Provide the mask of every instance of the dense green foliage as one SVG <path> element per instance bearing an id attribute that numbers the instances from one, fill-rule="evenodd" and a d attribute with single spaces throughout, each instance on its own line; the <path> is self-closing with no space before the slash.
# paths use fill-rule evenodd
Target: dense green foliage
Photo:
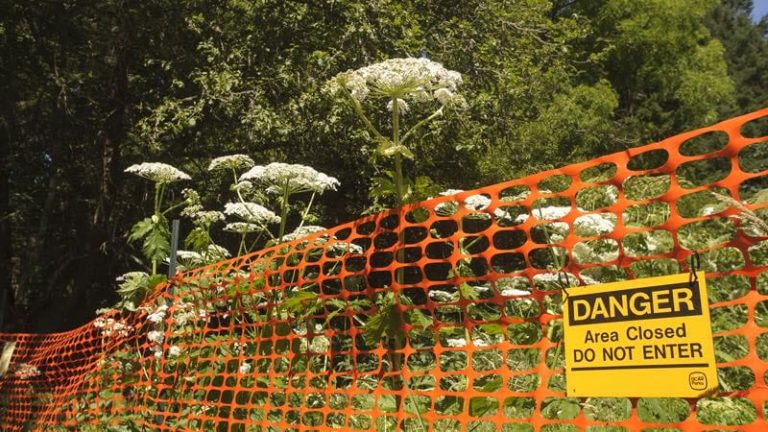
<path id="1" fill-rule="evenodd" d="M 339 72 L 393 57 L 426 56 L 464 74 L 467 109 L 443 116 L 421 131 L 407 172 L 428 173 L 439 186 L 471 188 L 642 144 L 766 104 L 766 27 L 748 22 L 749 1 L 718 3 L 714 0 L 571 0 L 357 1 L 226 0 L 214 3 L 190 0 L 61 2 L 1 0 L 0 35 L 0 259 L 0 292 L 8 292 L 10 327 L 49 331 L 89 320 L 93 309 L 113 302 L 114 276 L 137 265 L 140 245 L 125 244 L 130 224 L 150 211 L 153 190 L 121 173 L 127 165 L 148 160 L 170 162 L 193 174 L 204 201 L 214 203 L 228 183 L 204 171 L 210 157 L 245 152 L 261 164 L 275 161 L 307 163 L 340 179 L 340 190 L 324 198 L 319 214 L 326 227 L 355 217 L 371 205 L 368 195 L 372 177 L 382 175 L 371 161 L 376 146 L 350 110 L 323 90 L 324 83 Z M 416 111 L 403 122 L 430 114 Z M 377 128 L 388 129 L 384 118 Z"/>

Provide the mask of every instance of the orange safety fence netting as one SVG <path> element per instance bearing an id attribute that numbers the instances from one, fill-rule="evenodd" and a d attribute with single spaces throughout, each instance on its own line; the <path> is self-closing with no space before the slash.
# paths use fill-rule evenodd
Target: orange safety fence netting
<path id="1" fill-rule="evenodd" d="M 178 275 L 170 284 L 157 290 L 133 313 L 109 313 L 80 328 L 59 335 L 1 334 L 0 341 L 16 343 L 8 372 L 0 378 L 0 422 L 3 431 L 38 430 L 142 431 L 147 430 L 275 431 L 343 430 L 611 432 L 616 431 L 720 430 L 767 431 L 768 309 L 768 233 L 764 228 L 768 183 L 768 137 L 754 129 L 768 125 L 768 109 L 638 148 L 513 181 L 438 198 L 366 218 L 278 246 Z M 691 250 L 699 251 L 707 276 L 720 384 L 719 394 L 696 400 L 669 398 L 566 398 L 560 313 L 562 287 L 685 272 Z M 568 277 L 558 277 L 557 267 L 563 267 Z"/>

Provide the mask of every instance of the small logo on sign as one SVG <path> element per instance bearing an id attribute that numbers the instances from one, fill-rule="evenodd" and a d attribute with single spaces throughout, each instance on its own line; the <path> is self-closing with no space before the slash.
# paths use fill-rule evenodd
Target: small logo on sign
<path id="1" fill-rule="evenodd" d="M 696 390 L 705 390 L 707 387 L 707 378 L 705 374 L 701 372 L 692 372 L 689 376 L 689 385 L 691 389 Z"/>

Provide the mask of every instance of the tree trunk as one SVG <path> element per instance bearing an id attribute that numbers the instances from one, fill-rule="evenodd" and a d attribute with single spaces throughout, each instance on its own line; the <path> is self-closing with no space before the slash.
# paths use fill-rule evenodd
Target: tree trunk
<path id="1" fill-rule="evenodd" d="M 12 260 L 11 219 L 9 167 L 10 169 L 10 144 L 12 137 L 10 124 L 12 117 L 9 109 L 7 113 L 3 113 L 3 119 L 0 123 L 0 331 L 4 326 L 7 320 L 6 311 L 13 307 L 13 294 L 12 277 L 13 271 Z M 9 100 L 4 98 L 6 106 L 10 105 Z"/>
<path id="2" fill-rule="evenodd" d="M 81 303 L 85 308 L 81 313 L 91 314 L 104 297 L 104 290 L 114 290 L 113 273 L 115 260 L 110 251 L 114 249 L 112 245 L 115 240 L 112 226 L 116 223 L 114 211 L 119 189 L 121 148 L 127 137 L 127 114 L 129 102 L 128 77 L 129 50 L 128 37 L 128 14 L 125 3 L 119 1 L 114 4 L 117 28 L 113 48 L 114 63 L 109 83 L 109 99 L 106 107 L 108 114 L 99 133 L 100 149 L 99 193 L 94 210 L 91 228 L 87 241 L 87 252 L 89 259 L 85 260 L 87 265 L 82 279 Z"/>

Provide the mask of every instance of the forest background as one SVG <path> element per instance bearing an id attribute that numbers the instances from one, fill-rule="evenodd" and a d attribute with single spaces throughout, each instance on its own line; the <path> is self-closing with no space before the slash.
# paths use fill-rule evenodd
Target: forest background
<path id="1" fill-rule="evenodd" d="M 130 226 L 152 208 L 152 188 L 122 171 L 131 164 L 147 161 L 168 162 L 190 173 L 205 202 L 218 204 L 228 185 L 205 168 L 212 157 L 236 153 L 249 154 L 259 165 L 275 161 L 306 164 L 341 180 L 338 191 L 325 194 L 315 214 L 318 223 L 329 227 L 378 209 L 369 197 L 378 170 L 370 162 L 376 149 L 349 107 L 335 102 L 322 87 L 335 74 L 392 57 L 427 57 L 463 74 L 466 109 L 448 113 L 421 131 L 408 171 L 429 176 L 430 188 L 475 188 L 649 143 L 768 105 L 768 19 L 752 20 L 752 0 L 372 0 L 217 0 L 0 1 L 0 217 L 0 300 L 5 330 L 47 332 L 69 329 L 93 318 L 95 309 L 115 303 L 115 276 L 137 267 L 141 251 L 126 240 Z"/>

